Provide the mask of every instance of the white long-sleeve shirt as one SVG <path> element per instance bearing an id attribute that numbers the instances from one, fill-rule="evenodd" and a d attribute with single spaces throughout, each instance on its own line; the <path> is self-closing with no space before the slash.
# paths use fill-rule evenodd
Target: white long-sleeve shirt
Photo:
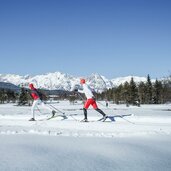
<path id="1" fill-rule="evenodd" d="M 91 89 L 87 84 L 83 84 L 83 86 L 82 84 L 83 90 L 78 90 L 78 92 L 83 93 L 84 93 L 87 99 L 95 98 L 94 97 L 94 96 Z"/>

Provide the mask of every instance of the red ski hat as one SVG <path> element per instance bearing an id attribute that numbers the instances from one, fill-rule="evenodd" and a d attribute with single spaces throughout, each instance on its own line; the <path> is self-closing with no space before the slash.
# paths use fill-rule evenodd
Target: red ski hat
<path id="1" fill-rule="evenodd" d="M 34 88 L 34 86 L 31 82 L 29 85 L 30 88 Z"/>
<path id="2" fill-rule="evenodd" d="M 80 79 L 80 83 L 83 84 L 85 84 L 85 79 Z"/>

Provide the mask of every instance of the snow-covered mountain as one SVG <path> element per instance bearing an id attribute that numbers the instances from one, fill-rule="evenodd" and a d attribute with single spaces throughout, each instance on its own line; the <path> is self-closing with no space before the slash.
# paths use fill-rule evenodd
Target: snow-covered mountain
<path id="1" fill-rule="evenodd" d="M 106 89 L 108 89 L 114 87 L 114 86 L 111 80 L 108 79 L 103 76 L 100 75 L 96 73 L 97 74 L 92 74 L 88 77 L 86 78 L 87 82 L 88 85 L 89 83 L 90 87 L 94 87 L 92 88 L 97 92 L 101 92 L 105 90 Z"/>
<path id="2" fill-rule="evenodd" d="M 34 83 L 35 84 L 37 88 L 41 88 L 51 90 L 72 90 L 74 86 L 79 84 L 79 81 L 81 77 L 75 77 L 71 75 L 62 73 L 60 72 L 56 72 L 52 73 L 49 73 L 41 75 L 31 76 L 28 75 L 24 76 L 17 75 L 11 74 L 0 74 L 0 82 L 4 82 L 11 83 L 18 86 L 24 85 L 22 86 L 28 87 L 29 82 L 30 83 Z M 130 81 L 132 76 L 115 78 L 110 80 L 99 74 L 95 73 L 96 74 L 92 74 L 84 79 L 88 80 L 87 81 L 87 85 L 88 84 L 92 87 L 97 91 L 100 92 L 113 87 L 117 86 L 126 81 Z M 146 81 L 146 78 L 144 77 L 139 77 L 133 76 L 135 82 Z"/>
<path id="3" fill-rule="evenodd" d="M 128 76 L 126 77 L 120 77 L 112 79 L 111 81 L 115 87 L 116 86 L 117 86 L 126 82 L 126 81 L 129 82 L 130 82 L 132 77 L 133 77 L 133 78 L 136 83 L 140 83 L 142 80 L 142 82 L 146 82 L 147 80 L 148 79 L 144 77 L 132 76 Z M 152 82 L 155 80 L 151 80 Z"/>

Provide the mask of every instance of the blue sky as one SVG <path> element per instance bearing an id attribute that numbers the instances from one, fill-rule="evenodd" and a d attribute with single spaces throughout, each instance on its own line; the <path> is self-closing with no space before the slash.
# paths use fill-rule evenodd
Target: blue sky
<path id="1" fill-rule="evenodd" d="M 159 78 L 171 74 L 171 0 L 0 0 L 0 73 L 3 74 L 9 73 L 23 75 L 28 74 L 32 75 L 41 74 L 58 71 L 70 74 L 74 76 L 86 76 L 92 73 L 98 73 L 110 78 L 132 75 L 145 76 L 149 73 L 152 78 Z"/>

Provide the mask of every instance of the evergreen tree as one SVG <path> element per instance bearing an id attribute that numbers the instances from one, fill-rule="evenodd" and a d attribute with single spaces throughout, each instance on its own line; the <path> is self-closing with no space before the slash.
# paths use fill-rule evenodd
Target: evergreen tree
<path id="1" fill-rule="evenodd" d="M 133 77 L 132 76 L 130 83 L 130 93 L 129 91 L 130 95 L 130 100 L 129 98 L 130 104 L 135 105 L 137 105 L 138 99 L 138 90 L 135 82 L 134 81 Z"/>
<path id="2" fill-rule="evenodd" d="M 162 95 L 163 103 L 170 102 L 171 102 L 171 76 L 167 78 L 168 79 L 163 80 L 163 88 Z"/>
<path id="3" fill-rule="evenodd" d="M 156 80 L 153 87 L 153 103 L 156 104 L 161 104 L 162 102 L 162 91 L 163 89 L 161 81 L 158 81 L 156 78 Z"/>
<path id="4" fill-rule="evenodd" d="M 30 105 L 30 100 L 32 100 L 30 95 L 28 91 L 29 90 L 26 90 L 22 85 L 20 92 L 18 101 L 18 105 Z"/>
<path id="5" fill-rule="evenodd" d="M 96 95 L 94 92 L 95 98 L 99 100 L 104 100 L 107 95 L 105 94 L 110 90 L 106 91 L 105 91 L 99 94 L 100 93 L 96 93 Z"/>
<path id="6" fill-rule="evenodd" d="M 109 101 L 113 100 L 113 89 L 108 89 L 110 90 L 106 91 L 105 95 L 106 93 L 106 96 L 105 100 Z"/>
<path id="7" fill-rule="evenodd" d="M 146 92 L 145 94 L 146 90 L 146 86 L 144 82 L 140 82 L 138 86 L 138 96 L 140 104 L 145 104 L 146 102 Z"/>
<path id="8" fill-rule="evenodd" d="M 7 94 L 5 90 L 6 89 L 0 89 L 0 103 L 5 103 L 5 102 L 7 99 Z"/>
<path id="9" fill-rule="evenodd" d="M 11 90 L 7 90 L 6 95 L 7 93 L 7 101 L 8 103 L 11 102 L 15 103 L 17 98 L 17 94 L 13 91 Z"/>
<path id="10" fill-rule="evenodd" d="M 152 98 L 152 93 L 153 89 L 152 91 L 152 85 L 151 80 L 149 75 L 147 76 L 146 89 L 145 95 L 146 97 L 146 104 L 152 104 L 153 103 Z"/>
<path id="11" fill-rule="evenodd" d="M 123 86 L 122 95 L 123 99 L 127 106 L 129 106 L 130 100 L 130 86 L 128 82 L 126 81 Z"/>
<path id="12" fill-rule="evenodd" d="M 121 85 L 117 86 L 119 87 L 115 89 L 114 92 L 114 103 L 118 104 L 123 103 L 122 93 L 123 87 L 122 83 Z"/>

